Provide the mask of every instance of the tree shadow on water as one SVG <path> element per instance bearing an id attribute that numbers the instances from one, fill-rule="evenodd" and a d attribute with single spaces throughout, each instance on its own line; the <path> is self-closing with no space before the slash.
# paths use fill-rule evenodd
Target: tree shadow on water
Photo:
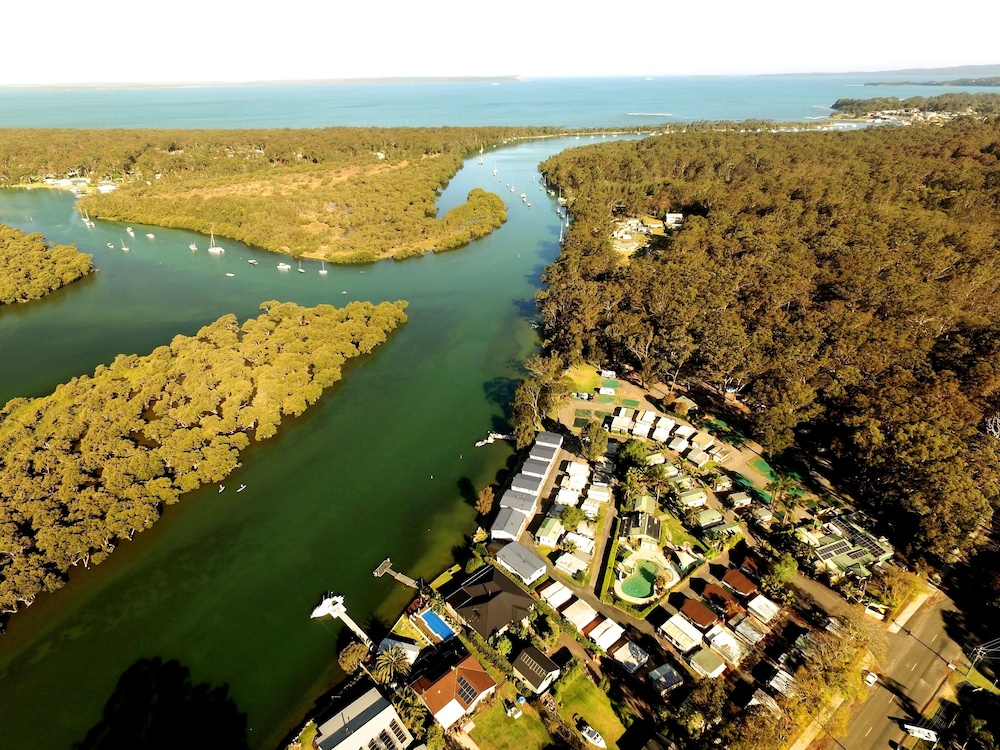
<path id="1" fill-rule="evenodd" d="M 81 741 L 74 744 L 74 750 L 165 750 L 182 747 L 188 750 L 247 750 L 247 718 L 228 695 L 228 686 L 214 687 L 207 683 L 193 684 L 188 669 L 175 660 L 165 662 L 158 658 L 138 660 L 122 674 L 114 691 L 105 705 L 102 718 Z"/>

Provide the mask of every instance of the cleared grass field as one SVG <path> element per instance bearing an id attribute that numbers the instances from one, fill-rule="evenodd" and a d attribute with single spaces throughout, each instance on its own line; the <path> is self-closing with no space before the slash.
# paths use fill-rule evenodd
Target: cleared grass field
<path id="1" fill-rule="evenodd" d="M 475 726 L 470 735 L 482 750 L 541 750 L 553 744 L 553 740 L 539 717 L 530 707 L 522 706 L 522 717 L 515 719 L 507 716 L 503 707 L 503 699 L 514 701 L 518 695 L 511 683 L 506 683 L 498 692 L 498 697 L 495 704 L 475 717 Z"/>
<path id="2" fill-rule="evenodd" d="M 607 695 L 580 672 L 576 673 L 559 691 L 557 701 L 560 707 L 560 713 L 569 726 L 576 726 L 576 717 L 581 717 L 601 734 L 610 750 L 617 748 L 617 742 L 625 732 L 625 728 L 614 712 Z"/>

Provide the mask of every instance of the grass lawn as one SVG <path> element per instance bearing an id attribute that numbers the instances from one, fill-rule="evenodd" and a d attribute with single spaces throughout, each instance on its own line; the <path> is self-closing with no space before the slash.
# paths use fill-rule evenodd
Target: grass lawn
<path id="1" fill-rule="evenodd" d="M 569 369 L 563 377 L 568 379 L 572 382 L 571 390 L 579 392 L 593 393 L 597 388 L 601 386 L 602 379 L 598 373 L 597 368 L 587 364 L 583 364 Z"/>
<path id="2" fill-rule="evenodd" d="M 560 707 L 560 713 L 568 724 L 575 727 L 574 716 L 580 716 L 599 732 L 605 740 L 609 749 L 617 748 L 616 742 L 625 733 L 625 728 L 613 710 L 608 696 L 581 673 L 577 672 L 559 691 L 557 701 Z"/>
<path id="3" fill-rule="evenodd" d="M 705 552 L 705 548 L 700 541 L 693 536 L 686 530 L 681 522 L 673 514 L 667 513 L 660 518 L 661 522 L 669 532 L 673 543 L 678 546 L 683 546 L 684 542 L 688 542 L 694 551 Z"/>
<path id="4" fill-rule="evenodd" d="M 475 717 L 475 726 L 470 735 L 482 750 L 540 750 L 555 743 L 541 720 L 532 708 L 522 704 L 522 717 L 515 719 L 507 716 L 503 708 L 502 699 L 515 700 L 517 694 L 512 684 L 506 683 L 497 693 L 498 697 L 493 705 Z"/>
<path id="5" fill-rule="evenodd" d="M 419 644 L 429 645 L 428 639 L 411 623 L 405 615 L 402 615 L 394 625 L 391 631 L 392 634 L 411 640 Z"/>

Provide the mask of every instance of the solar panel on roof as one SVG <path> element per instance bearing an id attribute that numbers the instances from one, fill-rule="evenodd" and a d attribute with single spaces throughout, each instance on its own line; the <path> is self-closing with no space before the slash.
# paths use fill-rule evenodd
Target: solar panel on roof
<path id="1" fill-rule="evenodd" d="M 821 561 L 825 562 L 835 557 L 848 551 L 852 547 L 851 543 L 846 540 L 841 540 L 817 551 L 817 554 Z"/>
<path id="2" fill-rule="evenodd" d="M 870 556 L 869 550 L 862 548 L 855 548 L 848 553 L 848 557 L 852 560 L 858 560 Z"/>
<path id="3" fill-rule="evenodd" d="M 476 691 L 468 682 L 464 677 L 459 676 L 457 680 L 459 697 L 465 704 L 471 704 L 476 695 Z"/>

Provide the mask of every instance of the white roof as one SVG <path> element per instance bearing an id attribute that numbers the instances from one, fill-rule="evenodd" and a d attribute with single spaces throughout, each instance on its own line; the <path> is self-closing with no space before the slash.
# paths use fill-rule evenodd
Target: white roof
<path id="1" fill-rule="evenodd" d="M 778 615 L 781 608 L 776 604 L 762 595 L 758 595 L 747 604 L 748 610 L 762 621 L 768 623 Z"/>
<path id="2" fill-rule="evenodd" d="M 688 441 L 681 437 L 674 437 L 668 445 L 669 449 L 678 453 L 683 453 L 690 447 Z"/>
<path id="3" fill-rule="evenodd" d="M 571 475 L 576 475 L 589 476 L 590 472 L 590 467 L 588 463 L 571 461 L 567 463 L 566 472 Z"/>
<path id="4" fill-rule="evenodd" d="M 529 585 L 544 574 L 546 568 L 544 560 L 524 547 L 516 541 L 512 541 L 503 547 L 496 555 L 497 560 L 506 568 L 517 575 Z"/>
<path id="5" fill-rule="evenodd" d="M 568 506 L 575 506 L 579 503 L 580 495 L 579 491 L 565 487 L 559 489 L 555 498 L 554 502 L 559 505 Z"/>
<path id="6" fill-rule="evenodd" d="M 589 634 L 589 638 L 601 648 L 606 651 L 616 644 L 624 634 L 624 628 L 620 625 L 609 619 L 602 623 Z"/>
<path id="7" fill-rule="evenodd" d="M 553 609 L 557 609 L 574 597 L 572 591 L 562 583 L 554 580 L 542 593 L 542 597 Z"/>
<path id="8" fill-rule="evenodd" d="M 745 658 L 749 651 L 746 645 L 740 640 L 735 635 L 729 628 L 722 628 L 708 636 L 711 647 L 718 654 L 731 666 L 736 667 Z"/>
<path id="9" fill-rule="evenodd" d="M 555 567 L 571 575 L 589 569 L 589 563 L 572 553 L 565 552 L 556 560 Z"/>
<path id="10" fill-rule="evenodd" d="M 415 661 L 421 650 L 419 645 L 406 641 L 387 636 L 379 644 L 377 651 L 379 653 L 391 647 L 397 647 L 401 649 L 405 655 L 408 662 L 412 665 Z"/>
<path id="11" fill-rule="evenodd" d="M 747 616 L 743 616 L 734 626 L 734 630 L 736 634 L 750 645 L 754 646 L 765 638 L 768 633 L 766 626 L 755 618 Z"/>
<path id="12" fill-rule="evenodd" d="M 532 515 L 535 513 L 537 500 L 536 496 L 510 489 L 505 492 L 501 498 L 500 503 L 500 508 L 510 508 Z"/>
<path id="13" fill-rule="evenodd" d="M 586 492 L 586 498 L 599 501 L 597 502 L 608 502 L 611 497 L 611 492 L 609 488 L 591 486 Z"/>
<path id="14" fill-rule="evenodd" d="M 656 429 L 659 430 L 663 429 L 670 433 L 676 425 L 676 421 L 668 417 L 660 417 L 655 424 Z"/>
<path id="15" fill-rule="evenodd" d="M 531 476 L 539 477 L 543 478 L 547 476 L 551 468 L 551 462 L 538 459 L 529 458 L 522 466 L 521 473 Z"/>
<path id="16" fill-rule="evenodd" d="M 649 654 L 632 641 L 626 641 L 626 643 L 615 651 L 612 655 L 616 660 L 623 664 L 626 670 L 633 673 L 643 666 L 649 659 Z"/>
<path id="17" fill-rule="evenodd" d="M 600 508 L 603 503 L 601 501 L 591 498 L 586 498 L 580 507 L 588 518 L 597 518 Z"/>
<path id="18" fill-rule="evenodd" d="M 615 395 L 616 392 L 614 388 L 606 387 L 597 388 L 597 392 L 601 395 Z"/>
<path id="19" fill-rule="evenodd" d="M 697 433 L 697 431 L 694 427 L 684 424 L 680 424 L 676 429 L 674 433 L 676 437 L 680 437 L 686 440 Z"/>
<path id="20" fill-rule="evenodd" d="M 700 450 L 692 450 L 687 456 L 686 458 L 700 468 L 710 461 L 710 457 L 704 452 Z"/>
<path id="21" fill-rule="evenodd" d="M 725 671 L 726 665 L 724 661 L 719 656 L 709 649 L 702 648 L 687 660 L 694 671 L 708 678 L 714 678 L 718 677 Z"/>
<path id="22" fill-rule="evenodd" d="M 527 525 L 529 519 L 528 515 L 512 508 L 501 508 L 491 528 L 490 533 L 492 539 L 503 539 L 513 541 L 517 539 L 524 530 Z"/>
<path id="23" fill-rule="evenodd" d="M 348 748 L 365 747 L 369 741 L 376 740 L 381 732 L 388 729 L 394 720 L 402 726 L 402 722 L 389 701 L 384 698 L 376 688 L 372 688 L 338 713 L 319 726 L 316 738 L 317 746 L 323 750 L 344 750 Z M 403 745 L 408 745 L 412 738 L 404 741 Z M 405 736 L 410 737 L 409 732 L 404 729 Z"/>
<path id="24" fill-rule="evenodd" d="M 652 425 L 657 415 L 653 412 L 648 410 L 640 412 L 637 421 L 645 423 Z"/>
<path id="25" fill-rule="evenodd" d="M 707 493 L 702 489 L 693 489 L 678 494 L 678 502 L 687 507 L 700 507 L 707 504 L 708 498 Z"/>
<path id="26" fill-rule="evenodd" d="M 562 541 L 564 545 L 571 542 L 575 544 L 577 551 L 584 553 L 588 555 L 592 555 L 595 544 L 595 540 L 584 536 L 575 532 L 571 532 L 566 534 Z"/>
<path id="27" fill-rule="evenodd" d="M 594 620 L 598 616 L 596 610 L 583 600 L 577 599 L 562 612 L 563 617 L 581 631 Z"/>
<path id="28" fill-rule="evenodd" d="M 587 483 L 587 477 L 583 475 L 574 475 L 566 474 L 560 477 L 559 484 L 560 487 L 566 488 L 578 491 L 582 491 Z"/>
<path id="29" fill-rule="evenodd" d="M 650 436 L 653 440 L 658 442 L 662 442 L 666 441 L 670 433 L 669 429 L 664 428 L 657 426 L 653 431 Z"/>
<path id="30" fill-rule="evenodd" d="M 674 615 L 659 627 L 661 631 L 673 645 L 683 653 L 690 651 L 702 642 L 702 633 L 679 613 Z"/>
<path id="31" fill-rule="evenodd" d="M 612 418 L 611 427 L 611 431 L 618 432 L 628 432 L 633 421 L 627 416 L 616 416 Z"/>
<path id="32" fill-rule="evenodd" d="M 636 437 L 648 438 L 652 428 L 648 424 L 636 423 L 631 430 L 631 434 Z"/>
<path id="33" fill-rule="evenodd" d="M 715 439 L 712 435 L 706 432 L 702 431 L 693 436 L 690 441 L 691 443 L 704 449 L 713 444 Z"/>
<path id="34" fill-rule="evenodd" d="M 544 484 L 544 479 L 540 477 L 532 476 L 520 473 L 512 480 L 511 487 L 512 489 L 536 496 L 539 494 Z"/>
<path id="35" fill-rule="evenodd" d="M 729 495 L 728 499 L 731 504 L 736 507 L 742 507 L 752 503 L 752 499 L 748 493 L 744 492 L 738 492 Z"/>
<path id="36" fill-rule="evenodd" d="M 551 465 L 559 455 L 559 448 L 553 446 L 534 444 L 529 453 L 529 458 L 544 461 Z"/>

